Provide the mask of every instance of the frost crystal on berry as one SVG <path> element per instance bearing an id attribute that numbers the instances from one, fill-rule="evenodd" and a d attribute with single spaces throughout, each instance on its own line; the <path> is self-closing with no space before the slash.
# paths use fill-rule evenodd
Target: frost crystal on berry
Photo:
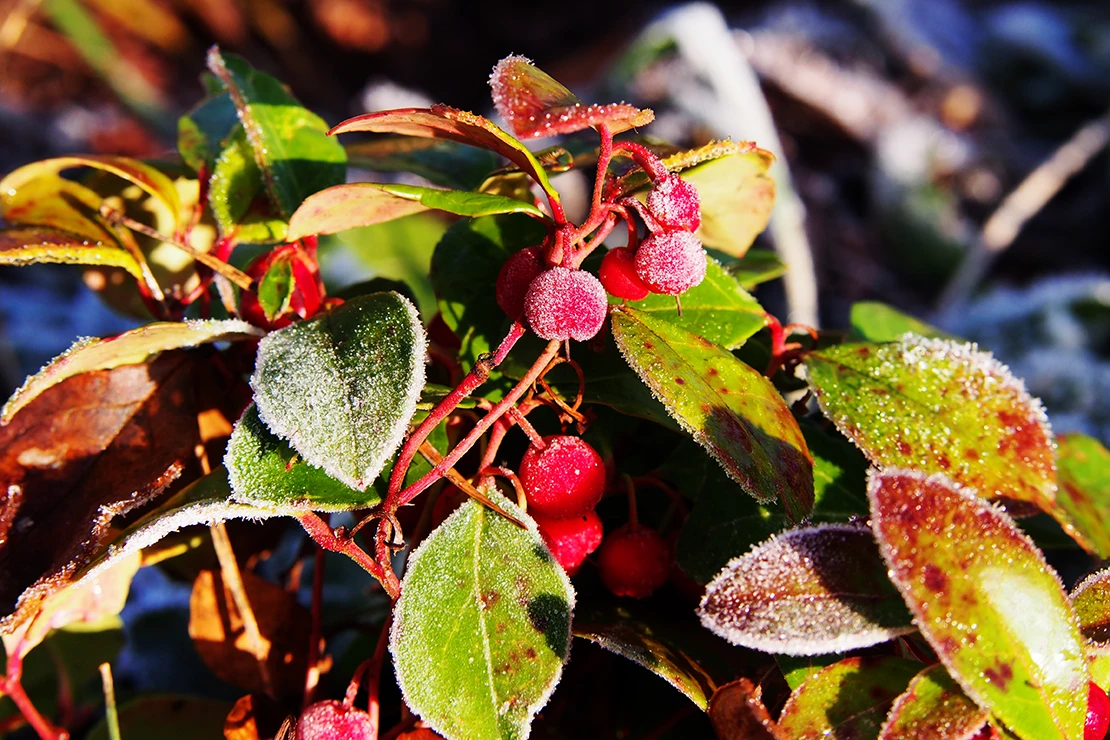
<path id="1" fill-rule="evenodd" d="M 635 264 L 637 275 L 653 292 L 671 295 L 677 295 L 700 283 L 706 274 L 707 256 L 698 239 L 688 231 L 676 230 L 652 234 L 641 243 L 636 254 Z"/>
<path id="2" fill-rule="evenodd" d="M 567 519 L 552 519 L 538 515 L 534 516 L 540 533 L 555 559 L 569 575 L 574 575 L 590 553 L 597 549 L 603 539 L 603 525 L 596 512 L 592 510 L 584 514 Z"/>
<path id="3" fill-rule="evenodd" d="M 604 492 L 606 480 L 604 462 L 593 447 L 578 437 L 563 435 L 544 436 L 546 446 L 541 449 L 535 446 L 529 447 L 522 459 L 519 474 L 527 499 L 530 513 L 550 518 L 565 518 L 576 517 L 592 510 L 600 500 Z"/>
<path id="4" fill-rule="evenodd" d="M 665 230 L 681 229 L 692 232 L 698 229 L 701 221 L 699 196 L 695 187 L 674 174 L 669 174 L 655 183 L 647 198 L 647 208 Z"/>
<path id="5" fill-rule="evenodd" d="M 589 272 L 557 266 L 542 273 L 533 280 L 525 298 L 524 313 L 531 328 L 540 338 L 547 339 L 586 341 L 597 334 L 603 324 L 608 305 L 605 290 L 599 280 Z"/>
<path id="6" fill-rule="evenodd" d="M 524 310 L 525 297 L 532 282 L 543 270 L 543 265 L 540 247 L 532 247 L 520 251 L 509 257 L 502 266 L 496 281 L 495 296 L 499 306 L 510 318 L 517 319 Z"/>

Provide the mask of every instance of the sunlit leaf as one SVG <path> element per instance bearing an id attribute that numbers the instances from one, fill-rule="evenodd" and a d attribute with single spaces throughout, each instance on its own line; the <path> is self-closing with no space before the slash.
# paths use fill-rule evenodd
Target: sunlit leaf
<path id="1" fill-rule="evenodd" d="M 797 423 L 777 390 L 764 376 L 735 358 L 732 354 L 695 334 L 626 306 L 611 312 L 613 334 L 621 353 L 678 422 L 719 461 L 730 476 L 760 502 L 782 501 L 789 516 L 796 522 L 809 514 L 813 501 L 813 461 Z"/>
<path id="2" fill-rule="evenodd" d="M 964 691 L 1024 739 L 1066 738 L 1077 740 L 1083 736 L 1088 677 L 1084 648 L 1077 621 L 1058 578 L 1039 551 L 1004 512 L 938 474 L 930 477 L 914 471 L 894 469 L 873 473 L 867 489 L 872 506 L 872 526 L 893 579 L 914 615 L 918 628 Z"/>
<path id="3" fill-rule="evenodd" d="M 315 319 L 299 322 L 269 334 L 260 342 L 252 383 L 260 417 L 275 434 L 287 440 L 304 459 L 350 487 L 364 491 L 398 447 L 412 417 L 424 383 L 425 334 L 414 306 L 397 293 L 379 293 L 353 299 Z"/>
<path id="4" fill-rule="evenodd" d="M 743 738 L 750 740 L 789 740 L 787 735 L 781 730 L 771 717 L 760 697 L 761 691 L 746 678 L 742 678 L 723 686 L 714 693 L 708 708 L 708 712 L 718 737 L 724 740 L 739 740 Z"/>
<path id="5" fill-rule="evenodd" d="M 397 679 L 407 704 L 434 730 L 449 739 L 522 738 L 528 735 L 532 717 L 546 703 L 559 678 L 570 648 L 570 621 L 575 599 L 574 590 L 562 569 L 552 560 L 533 523 L 525 530 L 471 499 L 431 534 L 410 557 L 400 599 L 396 603 L 390 643 Z M 498 502 L 514 515 L 518 509 L 502 498 Z"/>
<path id="6" fill-rule="evenodd" d="M 1057 436 L 1057 454 L 1056 459 L 1058 479 L 1057 504 L 1067 515 L 1061 523 L 1073 538 L 1087 550 L 1103 558 L 1110 557 L 1110 461 L 1110 452 L 1098 440 L 1082 434 L 1070 433 Z"/>
<path id="7" fill-rule="evenodd" d="M 271 243 L 284 240 L 288 225 L 276 211 L 276 207 L 267 200 L 263 175 L 256 162 L 254 152 L 243 128 L 237 125 L 213 162 L 208 191 L 208 202 L 221 234 L 248 243 Z"/>
<path id="8" fill-rule="evenodd" d="M 354 228 L 367 226 L 432 209 L 472 218 L 509 213 L 524 213 L 541 220 L 547 217 L 532 203 L 507 197 L 466 191 L 446 190 L 402 184 L 350 183 L 329 188 L 308 197 L 292 216 L 289 226 L 289 240 L 315 234 L 330 234 Z"/>
<path id="9" fill-rule="evenodd" d="M 910 683 L 906 691 L 896 699 L 880 734 L 880 740 L 971 740 L 987 722 L 989 712 L 977 706 L 951 677 L 942 665 L 935 665 L 920 672 Z"/>
<path id="10" fill-rule="evenodd" d="M 1103 569 L 1088 576 L 1075 586 L 1070 596 L 1073 607 L 1078 617 L 1081 631 L 1086 638 L 1097 643 L 1110 644 L 1110 569 Z"/>
<path id="11" fill-rule="evenodd" d="M 20 226 L 0 230 L 0 265 L 13 265 L 18 266 L 39 263 L 81 264 L 123 268 L 137 279 L 143 279 L 142 271 L 133 254 L 119 245 L 116 241 L 94 241 L 80 235 L 42 226 Z"/>
<path id="12" fill-rule="evenodd" d="M 868 658 L 853 657 L 841 661 L 821 670 L 807 678 L 790 696 L 779 717 L 779 725 L 786 736 L 794 740 L 815 740 L 819 738 L 850 740 L 876 737 L 892 702 L 906 687 L 921 667 L 920 663 L 892 657 Z"/>
<path id="13" fill-rule="evenodd" d="M 807 378 L 827 416 L 878 465 L 906 467 L 929 473 L 943 473 L 962 486 L 973 488 L 984 498 L 1006 498 L 1032 503 L 1051 513 L 1054 508 L 1056 477 L 1053 441 L 1043 407 L 1005 367 L 973 345 L 909 335 L 892 344 L 844 344 L 811 352 L 806 359 Z"/>
<path id="14" fill-rule="evenodd" d="M 238 320 L 193 320 L 184 322 L 157 322 L 105 339 L 88 339 L 80 340 L 45 366 L 42 370 L 27 379 L 0 410 L 0 425 L 9 423 L 17 412 L 47 389 L 68 378 L 95 370 L 106 370 L 127 365 L 145 362 L 163 351 L 194 347 L 214 342 L 256 339 L 264 335 L 260 329 Z"/>
<path id="15" fill-rule="evenodd" d="M 932 326 L 881 302 L 857 302 L 852 305 L 850 319 L 853 339 L 877 343 L 899 341 L 907 332 L 926 337 L 943 338 L 949 336 Z"/>

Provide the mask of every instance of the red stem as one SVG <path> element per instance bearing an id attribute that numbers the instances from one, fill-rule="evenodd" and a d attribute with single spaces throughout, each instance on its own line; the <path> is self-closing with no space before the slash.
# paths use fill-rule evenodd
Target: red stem
<path id="1" fill-rule="evenodd" d="M 384 623 L 372 657 L 367 672 L 368 712 L 371 718 L 372 728 L 370 737 L 374 738 L 378 736 L 380 721 L 380 708 L 379 691 L 381 675 L 381 670 L 385 655 L 385 649 L 388 643 L 393 614 L 391 609 Z"/>
<path id="2" fill-rule="evenodd" d="M 68 740 L 69 734 L 66 730 L 57 727 L 39 713 L 24 690 L 21 684 L 22 667 L 21 646 L 17 646 L 7 661 L 7 675 L 0 678 L 0 691 L 13 701 L 20 713 L 43 740 Z"/>
<path id="3" fill-rule="evenodd" d="M 378 563 L 359 547 L 352 537 L 333 531 L 329 525 L 313 512 L 305 512 L 296 515 L 302 526 L 311 538 L 323 549 L 348 556 L 379 581 L 391 599 L 396 599 L 400 590 L 400 584 L 392 570 Z M 388 563 L 388 558 L 382 562 Z"/>
<path id="4" fill-rule="evenodd" d="M 646 172 L 653 181 L 666 176 L 668 172 L 661 159 L 649 149 L 639 144 L 621 141 L 614 144 L 614 154 L 627 154 Z"/>
<path id="5" fill-rule="evenodd" d="M 321 631 L 322 594 L 324 581 L 325 561 L 323 548 L 318 547 L 314 559 L 312 593 L 311 625 L 309 641 L 308 657 L 303 700 L 303 707 L 307 707 L 312 703 L 314 691 L 319 681 L 319 666 Z"/>

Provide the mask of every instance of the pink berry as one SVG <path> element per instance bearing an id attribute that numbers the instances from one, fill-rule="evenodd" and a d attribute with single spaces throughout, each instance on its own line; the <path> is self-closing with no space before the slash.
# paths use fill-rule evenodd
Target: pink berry
<path id="1" fill-rule="evenodd" d="M 1104 740 L 1110 725 L 1110 702 L 1105 691 L 1092 681 L 1089 684 L 1087 712 L 1084 731 L 1084 740 Z"/>
<path id="2" fill-rule="evenodd" d="M 595 511 L 592 510 L 582 515 L 566 519 L 555 519 L 539 516 L 534 516 L 541 535 L 555 559 L 569 575 L 574 575 L 589 554 L 596 550 L 602 541 L 603 533 L 602 523 Z"/>
<path id="3" fill-rule="evenodd" d="M 580 516 L 594 509 L 604 493 L 606 478 L 604 462 L 595 450 L 579 437 L 564 435 L 551 435 L 543 438 L 546 446 L 542 449 L 534 445 L 525 452 L 519 470 L 519 477 L 524 489 L 530 513 L 553 519 L 566 519 Z"/>
<path id="4" fill-rule="evenodd" d="M 620 247 L 608 251 L 602 261 L 598 274 L 601 283 L 608 293 L 619 298 L 636 301 L 641 300 L 649 295 L 650 290 L 637 275 L 635 269 L 635 254 L 629 247 Z"/>
<path id="5" fill-rule="evenodd" d="M 598 564 L 602 580 L 608 589 L 617 596 L 625 596 L 644 599 L 666 582 L 671 571 L 672 561 L 671 549 L 662 536 L 654 530 L 637 524 L 630 523 L 612 532 L 604 541 L 598 554 Z"/>
<path id="6" fill-rule="evenodd" d="M 345 706 L 341 701 L 329 700 L 315 703 L 306 708 L 297 722 L 295 740 L 369 740 L 377 735 L 373 720 L 369 714 L 361 710 Z"/>
<path id="7" fill-rule="evenodd" d="M 524 313 L 531 328 L 539 337 L 546 339 L 586 341 L 598 333 L 604 321 L 608 305 L 605 290 L 598 279 L 586 271 L 557 266 L 543 272 L 533 280 L 524 302 Z"/>
<path id="8" fill-rule="evenodd" d="M 544 269 L 541 248 L 537 246 L 524 249 L 511 255 L 501 267 L 496 281 L 495 292 L 496 302 L 510 318 L 517 319 L 524 310 L 525 297 L 532 282 Z"/>
<path id="9" fill-rule="evenodd" d="M 678 229 L 693 232 L 699 228 L 701 221 L 699 196 L 695 187 L 674 174 L 669 174 L 656 182 L 649 194 L 646 203 L 648 209 L 664 230 Z"/>
<path id="10" fill-rule="evenodd" d="M 698 239 L 688 231 L 675 230 L 650 234 L 640 245 L 636 254 L 635 263 L 637 275 L 653 292 L 671 295 L 678 295 L 703 281 L 707 267 L 707 256 Z"/>

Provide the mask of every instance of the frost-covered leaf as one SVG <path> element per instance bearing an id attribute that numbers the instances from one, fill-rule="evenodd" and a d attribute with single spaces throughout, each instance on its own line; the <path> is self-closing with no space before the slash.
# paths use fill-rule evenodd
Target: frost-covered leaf
<path id="1" fill-rule="evenodd" d="M 642 300 L 628 303 L 642 314 L 660 319 L 687 330 L 727 349 L 738 347 L 764 327 L 765 310 L 717 261 L 709 260 L 705 279 L 699 284 L 681 295 L 682 310 L 680 316 L 673 295 L 653 294 Z"/>
<path id="2" fill-rule="evenodd" d="M 613 335 L 624 358 L 682 426 L 718 460 L 731 477 L 760 502 L 782 501 L 791 520 L 798 521 L 809 514 L 813 503 L 813 461 L 797 423 L 779 393 L 767 379 L 722 348 L 697 335 L 627 306 L 611 311 Z"/>
<path id="3" fill-rule="evenodd" d="M 1070 433 L 1057 436 L 1057 455 L 1056 459 L 1058 478 L 1057 503 L 1065 513 L 1061 525 L 1085 549 L 1101 558 L 1110 557 L 1110 452 L 1098 440 L 1082 434 Z"/>
<path id="4" fill-rule="evenodd" d="M 255 70 L 240 57 L 222 53 L 214 46 L 208 53 L 208 66 L 225 87 L 236 110 L 267 193 L 279 215 L 287 219 L 307 196 L 322 189 L 343 182 L 346 172 L 346 154 L 339 142 L 327 136 L 327 125 L 322 119 L 302 107 L 284 86 L 273 78 Z"/>
<path id="5" fill-rule="evenodd" d="M 228 444 L 225 462 L 236 501 L 250 504 L 316 511 L 346 511 L 374 506 L 381 500 L 372 487 L 363 492 L 351 488 L 301 459 L 288 443 L 274 435 L 259 419 L 256 407 L 252 403 L 237 424 Z"/>
<path id="6" fill-rule="evenodd" d="M 354 298 L 324 315 L 269 333 L 260 343 L 252 383 L 260 417 L 274 433 L 290 442 L 295 450 L 307 461 L 352 488 L 363 490 L 375 479 L 404 436 L 424 383 L 425 334 L 414 306 L 397 293 L 380 293 Z"/>
<path id="7" fill-rule="evenodd" d="M 1076 585 L 1070 596 L 1071 602 L 1079 620 L 1079 626 L 1085 638 L 1097 643 L 1110 644 L 1110 569 L 1103 569 L 1090 575 Z"/>
<path id="8" fill-rule="evenodd" d="M 402 136 L 396 136 L 346 144 L 350 167 L 380 172 L 408 172 L 419 176 L 438 186 L 458 190 L 477 190 L 491 173 L 498 168 L 500 160 L 493 152 L 463 145 L 458 142 Z"/>
<path id="9" fill-rule="evenodd" d="M 18 266 L 41 263 L 80 264 L 122 268 L 137 279 L 142 279 L 142 271 L 133 254 L 119 245 L 115 240 L 95 241 L 81 235 L 41 226 L 19 226 L 0 230 L 0 265 L 11 265 Z"/>
<path id="10" fill-rule="evenodd" d="M 260 338 L 264 332 L 240 320 L 193 320 L 184 322 L 155 322 L 110 338 L 80 340 L 34 375 L 29 377 L 0 410 L 0 425 L 9 423 L 18 411 L 47 389 L 68 378 L 84 373 L 146 362 L 163 351 L 194 347 L 209 343 Z"/>
<path id="11" fill-rule="evenodd" d="M 714 693 L 708 708 L 708 712 L 718 738 L 725 740 L 789 740 L 788 736 L 776 724 L 762 701 L 760 688 L 744 677 L 723 686 Z"/>
<path id="12" fill-rule="evenodd" d="M 197 738 L 218 738 L 223 736 L 224 722 L 233 705 L 228 702 L 188 696 L 158 695 L 139 698 L 122 704 L 118 709 L 120 736 L 124 738 L 158 738 L 162 740 L 193 740 Z M 109 740 L 112 736 L 109 732 L 106 721 L 102 719 L 87 735 L 87 740 Z"/>
<path id="13" fill-rule="evenodd" d="M 930 477 L 914 471 L 894 469 L 873 473 L 867 489 L 872 506 L 872 526 L 893 579 L 914 615 L 918 628 L 964 691 L 1019 735 L 1030 740 L 1082 738 L 1088 681 L 1083 642 L 1076 619 L 1057 576 L 1039 551 L 1004 512 L 938 474 Z"/>
<path id="14" fill-rule="evenodd" d="M 971 740 L 988 721 L 989 712 L 976 705 L 950 676 L 942 665 L 935 665 L 921 671 L 910 683 L 906 691 L 896 699 L 880 734 L 880 740 Z"/>
<path id="15" fill-rule="evenodd" d="M 309 196 L 291 217 L 288 238 L 292 240 L 315 234 L 330 234 L 354 228 L 367 226 L 428 210 L 440 210 L 470 218 L 510 213 L 524 213 L 543 221 L 547 216 L 533 203 L 498 195 L 391 183 L 350 183 L 332 187 Z"/>
<path id="16" fill-rule="evenodd" d="M 222 236 L 233 236 L 243 243 L 270 243 L 282 241 L 286 236 L 287 224 L 267 197 L 263 175 L 256 162 L 254 152 L 243 128 L 238 123 L 213 162 L 208 189 L 208 203 Z"/>
<path id="17" fill-rule="evenodd" d="M 747 251 L 744 256 L 727 266 L 727 270 L 743 288 L 750 290 L 763 283 L 780 277 L 786 273 L 787 266 L 774 251 L 768 249 L 752 248 Z"/>
<path id="18" fill-rule="evenodd" d="M 805 360 L 808 379 L 826 415 L 880 467 L 902 467 L 944 475 L 990 499 L 1005 498 L 1032 503 L 1052 514 L 1056 481 L 1053 440 L 1042 405 L 1025 391 L 1024 385 L 990 355 L 972 345 L 909 335 L 892 344 L 844 344 L 810 353 Z"/>
<path id="19" fill-rule="evenodd" d="M 731 643 L 772 653 L 803 655 L 841 652 L 880 643 L 914 630 L 910 616 L 899 593 L 886 575 L 886 568 L 869 528 L 847 524 L 829 524 L 790 530 L 766 542 L 745 555 L 733 559 L 707 587 L 698 610 L 703 625 Z"/>
<path id="20" fill-rule="evenodd" d="M 574 590 L 562 569 L 553 561 L 532 522 L 507 500 L 499 499 L 500 506 L 530 523 L 525 530 L 471 499 L 430 535 L 411 556 L 395 609 L 390 641 L 396 675 L 407 705 L 437 732 L 449 739 L 526 738 L 534 715 L 545 704 L 558 681 L 570 649 L 570 622 L 575 599 Z"/>
<path id="21" fill-rule="evenodd" d="M 899 341 L 907 332 L 926 337 L 943 338 L 947 335 L 934 327 L 881 302 L 857 302 L 852 305 L 850 319 L 853 339 L 876 343 Z"/>
<path id="22" fill-rule="evenodd" d="M 638 109 L 628 104 L 585 105 L 569 90 L 549 75 L 533 65 L 530 59 L 517 55 L 512 55 L 504 58 L 496 65 L 489 79 L 494 104 L 498 112 L 509 124 L 515 134 L 523 138 L 536 138 L 570 133 L 605 124 L 613 134 L 649 124 L 654 118 L 653 111 Z"/>
<path id="23" fill-rule="evenodd" d="M 876 738 L 892 702 L 906 687 L 921 667 L 921 663 L 885 656 L 876 658 L 848 658 L 821 670 L 809 677 L 790 695 L 779 717 L 779 725 L 787 737 L 793 740 L 815 740 L 820 737 L 844 740 Z"/>

